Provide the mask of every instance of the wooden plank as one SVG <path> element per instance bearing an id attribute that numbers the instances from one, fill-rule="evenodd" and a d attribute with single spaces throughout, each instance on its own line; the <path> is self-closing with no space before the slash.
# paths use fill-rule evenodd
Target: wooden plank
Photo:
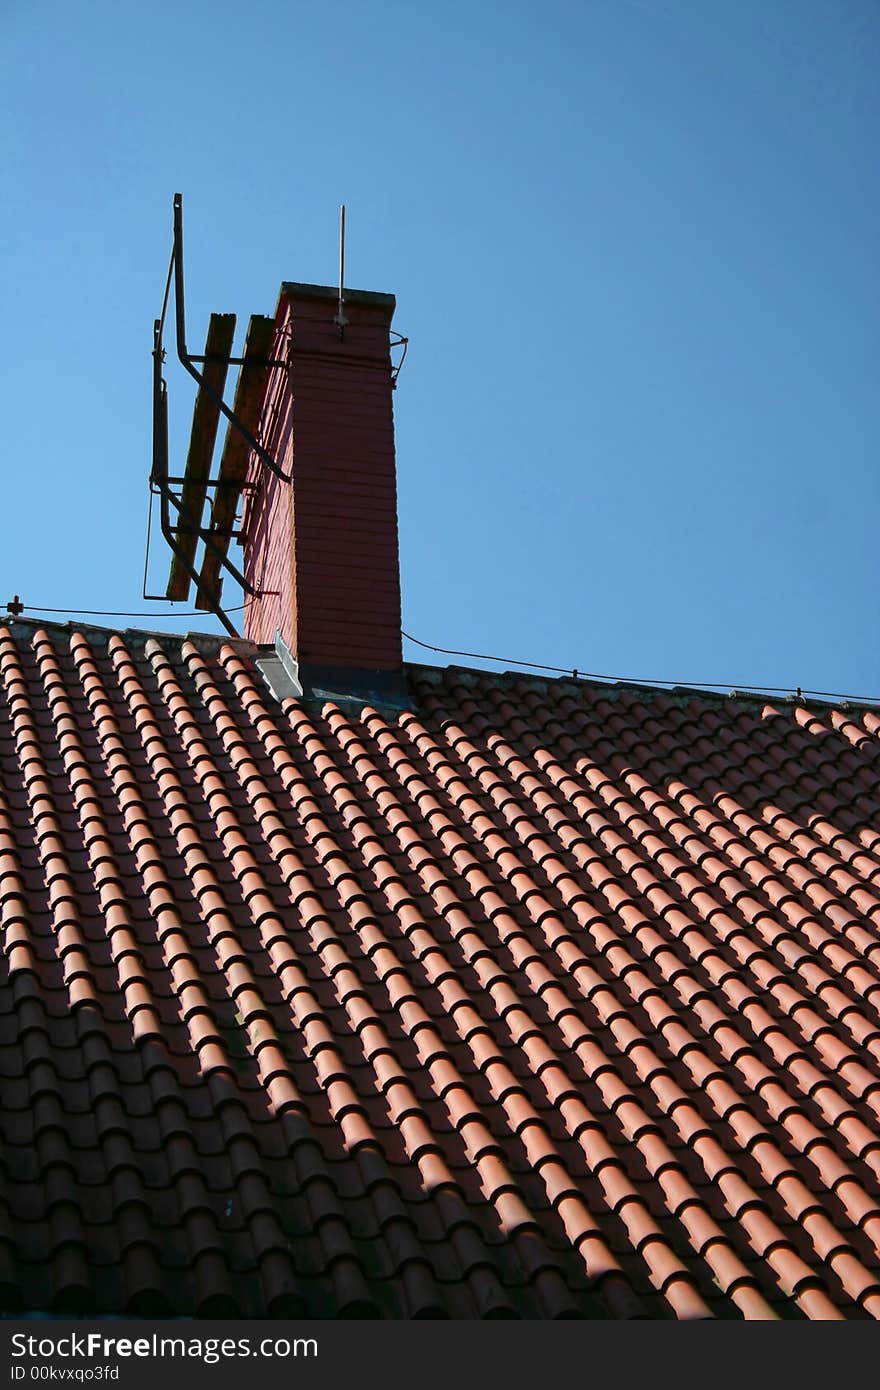
<path id="1" fill-rule="evenodd" d="M 256 437 L 270 369 L 267 364 L 271 352 L 275 323 L 274 317 L 255 315 L 250 318 L 244 353 L 244 363 L 239 372 L 233 409 L 235 415 L 252 435 Z M 227 552 L 250 455 L 250 447 L 237 428 L 230 423 L 227 428 L 219 472 L 220 487 L 215 488 L 210 521 L 211 535 L 224 556 Z M 219 598 L 221 587 L 220 575 L 221 563 L 219 555 L 206 547 L 203 558 L 195 607 L 204 610 L 210 609 L 212 601 Z"/>
<path id="2" fill-rule="evenodd" d="M 200 387 L 194 405 L 192 425 L 181 498 L 184 510 L 176 516 L 174 521 L 180 546 L 190 563 L 194 562 L 197 546 L 196 530 L 200 525 L 207 493 L 207 487 L 215 445 L 220 412 L 217 403 Z M 204 356 L 210 360 L 203 364 L 202 373 L 207 384 L 222 398 L 233 343 L 236 321 L 235 314 L 211 314 Z M 191 576 L 176 554 L 173 558 L 166 594 L 169 600 L 186 600 L 190 592 Z"/>

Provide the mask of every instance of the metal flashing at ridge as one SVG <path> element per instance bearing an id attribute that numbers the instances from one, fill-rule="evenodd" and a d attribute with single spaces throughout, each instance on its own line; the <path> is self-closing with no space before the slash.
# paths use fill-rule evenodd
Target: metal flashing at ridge
<path id="1" fill-rule="evenodd" d="M 290 697 L 323 703 L 327 701 L 360 707 L 367 705 L 395 712 L 414 708 L 413 694 L 405 671 L 386 671 L 357 666 L 335 666 L 307 661 L 298 661 L 288 647 L 281 633 L 276 630 L 274 643 L 258 647 L 253 659 L 271 693 L 280 701 Z"/>

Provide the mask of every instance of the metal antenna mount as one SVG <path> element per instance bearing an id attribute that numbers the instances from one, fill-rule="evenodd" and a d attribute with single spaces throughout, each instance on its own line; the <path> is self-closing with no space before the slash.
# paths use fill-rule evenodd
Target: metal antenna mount
<path id="1" fill-rule="evenodd" d="M 153 451 L 149 494 L 161 496 L 160 527 L 175 559 L 166 594 L 148 594 L 149 527 L 143 598 L 167 599 L 185 598 L 193 581 L 197 591 L 196 607 L 214 613 L 231 636 L 240 635 L 221 605 L 220 570 L 225 570 L 250 598 L 267 591 L 256 589 L 228 556 L 228 546 L 234 535 L 235 510 L 241 493 L 254 489 L 240 461 L 253 453 L 284 485 L 292 481 L 256 436 L 259 432 L 257 418 L 244 422 L 237 389 L 234 409 L 227 405 L 222 394 L 228 365 L 241 366 L 239 385 L 256 373 L 289 366 L 286 360 L 269 356 L 273 321 L 252 316 L 243 358 L 230 356 L 235 316 L 212 316 L 211 321 L 228 319 L 228 341 L 222 350 L 211 349 L 211 328 L 204 356 L 189 353 L 186 343 L 182 195 L 173 195 L 173 240 L 160 318 L 154 322 L 153 371 Z M 165 359 L 163 332 L 173 283 L 177 357 L 199 386 L 196 407 L 210 401 L 216 416 L 214 426 L 197 434 L 195 424 L 184 476 L 169 473 L 168 396 L 163 370 Z M 230 424 L 218 478 L 209 477 L 218 415 L 222 414 Z M 243 440 L 237 449 L 235 469 L 226 467 L 229 439 Z M 201 522 L 208 489 L 217 489 L 208 522 Z M 198 540 L 205 546 L 201 575 L 194 566 Z M 183 590 L 178 595 L 169 591 L 176 585 L 176 570 Z M 251 349 L 252 330 L 259 349 Z M 218 363 L 223 374 L 217 379 Z M 218 507 L 218 497 L 226 500 Z"/>
<path id="2" fill-rule="evenodd" d="M 338 311 L 333 321 L 339 326 L 340 337 L 343 337 L 344 329 L 349 322 L 344 313 L 344 273 L 345 251 L 345 205 L 343 204 L 340 209 L 339 263 L 339 278 Z"/>

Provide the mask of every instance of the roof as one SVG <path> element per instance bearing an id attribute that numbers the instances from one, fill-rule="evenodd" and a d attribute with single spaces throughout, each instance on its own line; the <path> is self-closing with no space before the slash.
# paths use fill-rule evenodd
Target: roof
<path id="1" fill-rule="evenodd" d="M 813 1318 L 880 1317 L 880 718 L 877 713 L 410 665 L 408 710 L 273 698 L 245 643 L 14 620 L 0 628 L 0 807 L 2 1162 L 0 1302 L 5 1310 L 210 1316 Z"/>

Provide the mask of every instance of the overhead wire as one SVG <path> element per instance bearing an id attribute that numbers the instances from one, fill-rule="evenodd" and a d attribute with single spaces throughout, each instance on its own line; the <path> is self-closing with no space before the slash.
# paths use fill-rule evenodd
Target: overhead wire
<path id="1" fill-rule="evenodd" d="M 880 703 L 880 697 L 874 697 L 808 689 L 797 686 L 768 686 L 754 685 L 747 682 L 702 682 L 626 676 L 616 676 L 585 671 L 575 667 L 564 667 L 543 663 L 531 662 L 509 657 L 447 648 L 427 643 L 402 630 L 402 636 L 419 647 L 442 654 L 465 657 L 472 660 L 490 661 L 513 666 L 562 674 L 575 678 L 663 687 L 679 686 L 703 690 L 747 690 L 755 693 L 812 695 L 835 699 L 860 701 L 870 704 Z"/>
<path id="2" fill-rule="evenodd" d="M 676 680 L 651 677 L 618 676 L 581 670 L 576 667 L 564 667 L 547 663 L 541 663 L 487 653 L 478 653 L 461 649 L 452 649 L 428 643 L 401 629 L 401 635 L 416 646 L 440 654 L 463 657 L 472 660 L 489 661 L 510 666 L 571 676 L 575 679 L 587 679 L 613 683 L 618 682 L 663 688 L 676 686 L 700 690 L 741 690 L 759 694 L 812 696 L 880 705 L 880 697 L 860 695 L 790 686 L 768 686 L 739 681 L 709 682 Z M 69 616 L 88 616 L 174 619 L 206 616 L 202 610 L 189 610 L 177 613 L 172 610 L 143 612 L 111 610 L 93 610 L 49 607 L 28 604 L 22 606 L 22 611 Z M 242 611 L 248 606 L 244 603 L 225 610 L 232 613 Z"/>
<path id="3" fill-rule="evenodd" d="M 168 611 L 129 612 L 113 610 L 94 610 L 44 607 L 28 604 L 22 604 L 22 611 L 41 613 L 80 616 L 143 617 L 169 618 L 202 617 L 208 615 L 201 610 L 193 610 L 180 612 Z M 225 610 L 230 612 L 243 611 L 244 604 Z"/>

